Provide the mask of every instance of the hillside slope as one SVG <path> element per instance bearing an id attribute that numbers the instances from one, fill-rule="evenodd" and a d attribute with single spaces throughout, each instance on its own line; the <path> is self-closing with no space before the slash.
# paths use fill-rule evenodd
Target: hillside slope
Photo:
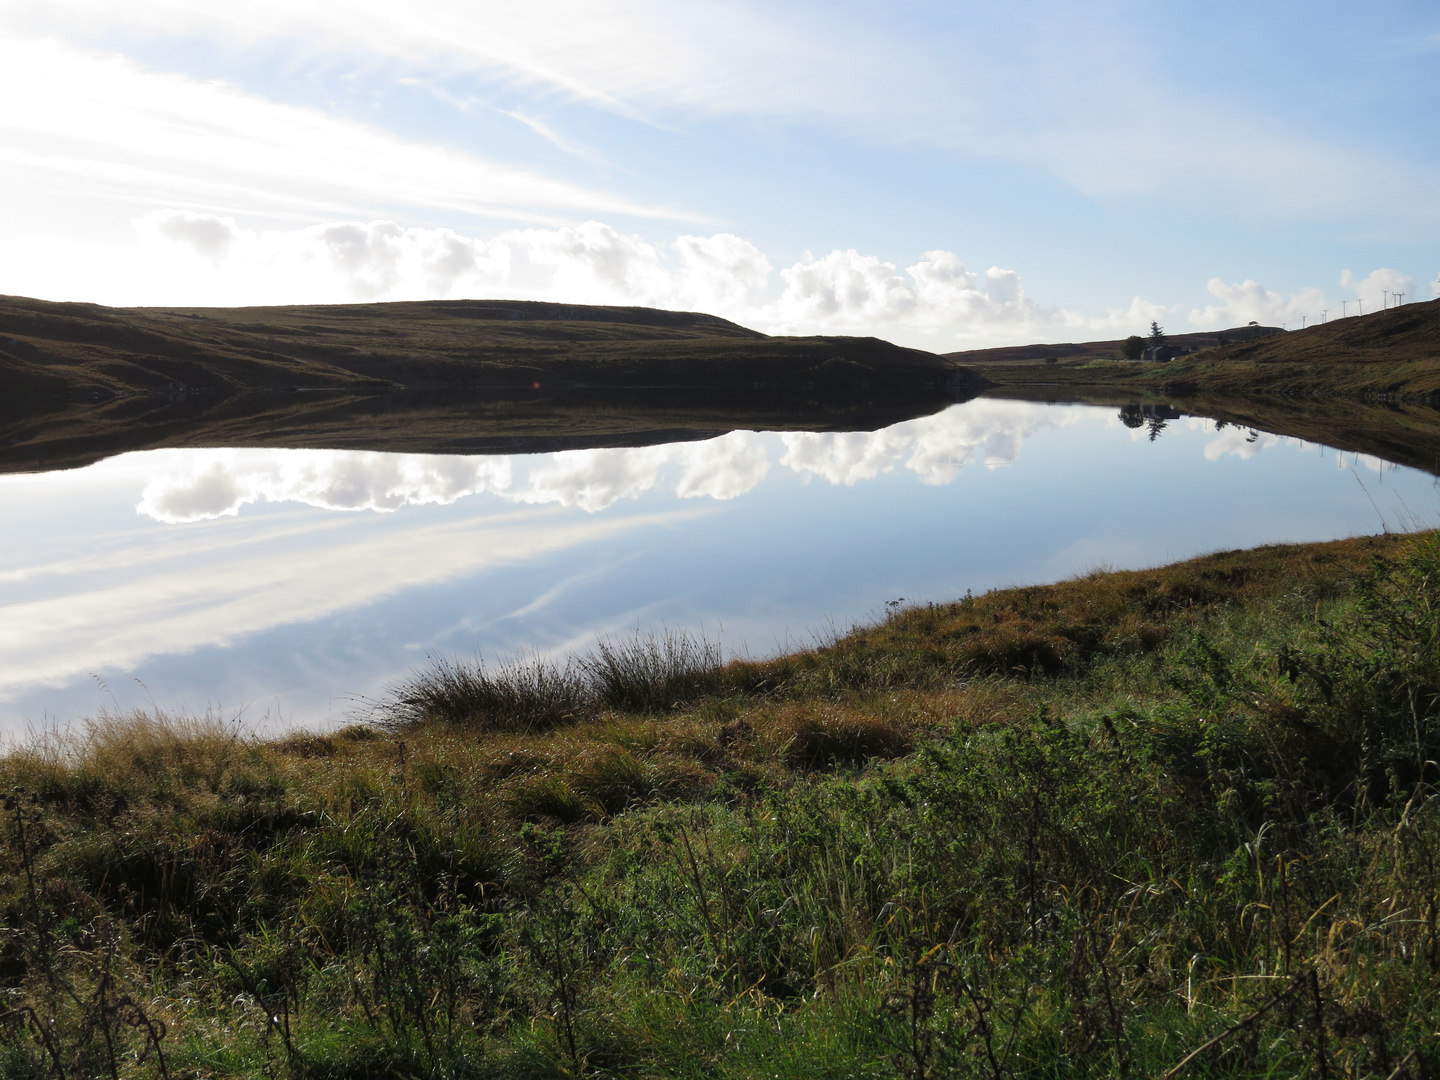
<path id="1" fill-rule="evenodd" d="M 794 388 L 856 391 L 947 383 L 984 384 L 940 357 L 870 338 L 771 338 L 713 316 L 647 309 L 494 301 L 450 301 L 216 309 L 126 309 L 0 296 L 0 393 L 7 397 L 58 396 L 98 400 L 135 393 L 241 392 L 304 389 L 390 390 L 447 387 L 659 387 Z"/>
<path id="2" fill-rule="evenodd" d="M 1047 346 L 1052 364 L 1029 354 L 1040 346 L 946 354 L 948 359 L 974 367 L 996 384 L 1010 385 L 1108 386 L 1181 395 L 1241 395 L 1276 394 L 1386 401 L 1433 401 L 1440 397 L 1440 301 L 1431 301 L 1334 321 L 1296 331 L 1204 349 L 1167 364 L 1101 361 L 1092 351 L 1073 355 L 1063 346 Z"/>
<path id="3" fill-rule="evenodd" d="M 946 358 L 969 364 L 1033 364 L 1050 360 L 1076 362 L 1119 359 L 1124 339 L 1107 340 L 1075 343 L 1040 343 L 1018 346 L 997 347 L 955 352 L 943 354 Z M 1220 331 L 1173 334 L 1166 335 L 1166 343 L 1184 349 L 1196 350 L 1214 348 L 1235 342 L 1248 341 L 1284 333 L 1280 327 L 1250 325 Z"/>
<path id="4" fill-rule="evenodd" d="M 1163 380 L 1172 385 L 1191 385 L 1211 391 L 1249 391 L 1392 398 L 1432 397 L 1440 392 L 1440 300 L 1403 306 L 1365 316 L 1352 317 L 1256 341 L 1238 343 L 1171 364 Z"/>

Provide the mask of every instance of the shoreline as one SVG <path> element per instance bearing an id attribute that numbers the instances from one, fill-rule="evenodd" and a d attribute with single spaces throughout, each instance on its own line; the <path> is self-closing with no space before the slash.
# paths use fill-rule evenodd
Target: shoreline
<path id="1" fill-rule="evenodd" d="M 1227 1065 L 1233 1076 L 1273 1075 L 1323 1028 L 1333 1069 L 1376 1060 L 1387 1074 L 1431 1050 L 1440 997 L 1428 960 L 1429 922 L 1382 917 L 1387 904 L 1410 910 L 1440 889 L 1432 855 L 1440 821 L 1430 744 L 1440 745 L 1440 657 L 1423 644 L 1440 571 L 1440 532 L 1226 551 L 1150 570 L 1111 572 L 900 610 L 819 647 L 766 661 L 725 663 L 687 636 L 611 641 L 570 665 L 436 663 L 394 693 L 377 723 L 269 740 L 244 739 L 217 721 L 134 714 L 96 725 L 68 743 L 23 748 L 0 757 L 7 791 L 0 901 L 13 928 L 1 981 L 37 1020 L 0 1030 L 0 1052 L 34 1072 L 57 1054 L 82 1070 L 107 1045 L 123 1048 L 135 1078 L 158 1045 L 178 1075 L 643 1075 L 759 1079 L 783 1059 L 795 1075 L 892 1076 L 905 1033 L 971 1032 L 956 1052 L 983 1052 L 983 1037 L 961 1023 L 982 992 L 1019 1068 L 1084 1067 L 1091 1076 L 1161 1075 L 1241 1024 L 1263 1033 L 1252 1062 Z M 90 1003 L 128 994 L 141 1023 L 122 1025 Z M 1391 714 L 1403 701 L 1422 701 L 1423 722 Z M 1082 1008 L 1105 1037 L 1097 1042 L 1074 1025 Z M 1361 1026 L 1352 1020 L 1369 1000 L 1386 1004 Z M 1288 910 L 1294 920 L 1283 935 L 1265 931 Z M 1274 1008 L 1305 990 L 1305 1009 Z"/>

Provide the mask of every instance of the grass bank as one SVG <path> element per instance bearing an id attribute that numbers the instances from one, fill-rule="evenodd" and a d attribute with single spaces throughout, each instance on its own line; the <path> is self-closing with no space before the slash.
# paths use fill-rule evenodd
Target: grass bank
<path id="1" fill-rule="evenodd" d="M 1229 552 L 1147 572 L 1110 573 L 892 612 L 884 621 L 775 661 L 726 663 L 706 644 L 684 636 L 606 641 L 570 664 L 437 662 L 395 689 L 366 725 L 266 743 L 245 738 L 218 721 L 143 715 L 102 718 L 81 735 L 15 750 L 0 762 L 5 792 L 0 1074 L 9 1077 L 972 1077 L 1431 1076 L 1440 1059 L 1440 803 L 1434 799 L 1440 732 L 1440 534 Z"/>

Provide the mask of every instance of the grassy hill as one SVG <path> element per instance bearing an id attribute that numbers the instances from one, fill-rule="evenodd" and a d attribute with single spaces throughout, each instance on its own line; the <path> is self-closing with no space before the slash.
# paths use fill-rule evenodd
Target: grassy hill
<path id="1" fill-rule="evenodd" d="M 995 383 L 1080 385 L 1143 388 L 1175 394 L 1290 395 L 1342 397 L 1386 401 L 1429 401 L 1440 395 L 1440 300 L 1335 321 L 1301 330 L 1213 347 L 1162 365 L 1100 360 L 1096 351 L 1068 357 L 1056 346 L 1049 346 L 1057 360 L 1048 364 L 1028 353 L 1041 347 L 1025 347 L 1025 354 L 997 363 L 991 351 L 947 354 L 949 359 L 974 367 Z"/>
<path id="2" fill-rule="evenodd" d="M 1093 360 L 1117 360 L 1121 358 L 1123 338 L 1079 343 L 1041 343 L 1019 346 L 996 347 L 943 354 L 950 359 L 969 364 L 1002 364 L 1032 366 L 1037 363 L 1065 360 L 1073 364 Z M 1253 340 L 1285 332 L 1281 328 L 1255 325 L 1217 331 L 1166 335 L 1166 342 L 1179 348 L 1196 350 L 1218 347 L 1235 342 Z"/>
<path id="3" fill-rule="evenodd" d="M 709 315 L 646 309 L 497 301 L 458 301 L 217 309 L 126 309 L 0 296 L 0 391 L 6 398 L 48 396 L 99 399 L 138 393 L 285 391 L 299 389 L 384 390 L 434 388 L 708 387 L 736 391 L 783 388 L 859 393 L 977 380 L 948 360 L 871 338 L 772 338 Z"/>
<path id="4" fill-rule="evenodd" d="M 702 438 L 736 429 L 870 430 L 935 410 L 978 393 L 986 381 L 952 361 L 871 338 L 774 338 L 709 315 L 648 309 L 494 301 L 461 301 L 223 309 L 125 309 L 0 297 L 0 472 L 76 467 L 119 452 L 173 446 L 319 447 L 438 453 L 535 452 L 585 446 L 637 445 Z"/>

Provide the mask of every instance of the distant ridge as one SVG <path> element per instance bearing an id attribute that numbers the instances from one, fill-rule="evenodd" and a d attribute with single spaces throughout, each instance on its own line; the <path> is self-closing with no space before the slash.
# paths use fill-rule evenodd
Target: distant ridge
<path id="1" fill-rule="evenodd" d="M 166 446 L 318 447 L 425 453 L 520 453 L 708 438 L 736 428 L 777 430 L 869 430 L 933 412 L 979 393 L 989 382 L 952 361 L 871 338 L 774 338 L 703 313 L 515 301 L 449 301 L 236 308 L 118 308 L 0 296 L 0 472 L 77 467 L 115 453 Z"/>
<path id="2" fill-rule="evenodd" d="M 767 335 L 711 314 L 633 306 L 583 305 L 534 301 L 479 300 L 420 301 L 424 311 L 440 312 L 452 317 L 499 321 L 570 321 L 608 323 L 702 331 L 708 336 L 728 336 L 758 339 Z M 328 312 L 342 318 L 378 305 L 311 306 L 308 310 Z M 268 311 L 274 308 L 258 308 L 250 310 Z M 398 305 L 386 304 L 387 309 Z"/>
<path id="3" fill-rule="evenodd" d="M 311 389 L 388 391 L 447 388 L 706 388 L 728 392 L 791 391 L 857 394 L 984 386 L 984 379 L 937 355 L 871 338 L 770 337 L 709 314 L 652 309 L 488 300 L 228 308 L 122 308 L 0 296 L 0 394 L 100 399 L 127 395 L 165 393 L 233 393 Z"/>
<path id="4" fill-rule="evenodd" d="M 1028 363 L 1050 359 L 1080 360 L 1087 358 L 1118 359 L 1124 339 L 1079 343 L 1039 344 L 960 351 L 943 354 L 946 358 L 963 363 Z M 1284 333 L 1281 327 L 1247 325 L 1220 331 L 1173 334 L 1166 334 L 1165 343 L 1184 349 L 1196 349 L 1221 347 L 1230 343 L 1252 340 Z"/>
<path id="5" fill-rule="evenodd" d="M 1249 340 L 1235 340 L 1246 328 L 1205 335 L 1173 335 L 1168 340 L 1178 344 L 1208 338 L 1229 337 L 1166 363 L 1103 363 L 1116 357 L 1119 342 L 1098 342 L 1079 345 L 1041 345 L 946 354 L 950 360 L 976 366 L 990 381 L 1007 386 L 1060 386 L 1121 388 L 1170 394 L 1279 395 L 1440 404 L 1440 300 L 1407 304 L 1362 316 L 1352 316 L 1288 332 L 1275 332 L 1273 328 L 1251 327 Z"/>

